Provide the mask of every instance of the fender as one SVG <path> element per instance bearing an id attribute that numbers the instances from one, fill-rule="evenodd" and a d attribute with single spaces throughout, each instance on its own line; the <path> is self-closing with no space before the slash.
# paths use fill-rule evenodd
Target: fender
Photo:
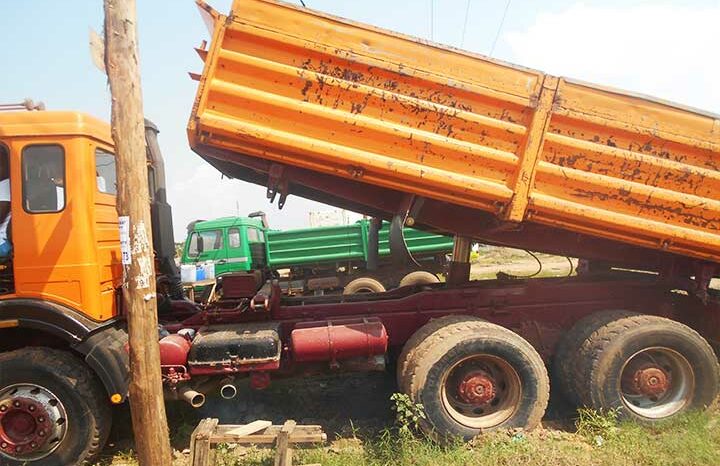
<path id="1" fill-rule="evenodd" d="M 65 340 L 70 347 L 83 355 L 87 364 L 96 374 L 103 384 L 112 402 L 116 404 L 123 402 L 127 397 L 129 377 L 129 358 L 127 348 L 128 337 L 124 322 L 116 319 L 104 322 L 97 322 L 89 319 L 76 310 L 60 304 L 37 299 L 13 298 L 0 301 L 0 320 L 17 320 L 19 328 L 28 328 L 46 332 Z"/>

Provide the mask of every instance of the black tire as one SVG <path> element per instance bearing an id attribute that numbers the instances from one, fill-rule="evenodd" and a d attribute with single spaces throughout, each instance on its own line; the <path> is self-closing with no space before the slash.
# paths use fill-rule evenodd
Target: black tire
<path id="1" fill-rule="evenodd" d="M 596 330 L 609 322 L 636 314 L 625 311 L 601 311 L 586 316 L 579 320 L 561 337 L 555 350 L 552 369 L 553 387 L 558 388 L 561 394 L 569 401 L 577 405 L 581 403 L 575 384 L 580 377 L 578 361 L 578 356 L 584 343 Z"/>
<path id="2" fill-rule="evenodd" d="M 49 455 L 35 461 L 29 461 L 10 457 L 0 450 L 0 463 L 4 466 L 18 466 L 28 464 L 35 466 L 82 465 L 91 464 L 101 451 L 107 439 L 111 424 L 111 411 L 105 392 L 93 373 L 75 356 L 65 351 L 38 347 L 27 348 L 0 354 L 0 393 L 16 384 L 41 387 L 54 395 L 67 415 L 66 421 L 58 424 L 66 424 L 64 437 Z"/>
<path id="3" fill-rule="evenodd" d="M 432 284 L 440 282 L 439 278 L 434 274 L 430 272 L 420 270 L 422 271 L 417 271 L 411 272 L 404 276 L 399 283 L 399 287 L 415 285 L 425 285 Z"/>
<path id="4" fill-rule="evenodd" d="M 711 347 L 703 337 L 687 326 L 666 318 L 646 315 L 637 315 L 614 320 L 599 328 L 589 337 L 580 356 L 581 377 L 587 378 L 578 380 L 578 394 L 585 405 L 598 409 L 617 410 L 621 417 L 648 423 L 666 420 L 690 409 L 701 409 L 710 405 L 718 395 L 720 387 L 720 367 L 716 356 Z"/>
<path id="5" fill-rule="evenodd" d="M 407 393 L 413 401 L 423 405 L 426 417 L 421 423 L 422 430 L 436 439 L 457 438 L 468 440 L 482 433 L 499 429 L 516 428 L 532 429 L 540 423 L 549 399 L 549 382 L 545 365 L 536 350 L 524 339 L 510 330 L 488 322 L 470 321 L 447 326 L 435 332 L 418 345 L 408 367 L 409 388 Z M 494 376 L 493 397 L 480 403 L 466 403 L 463 409 L 472 411 L 471 417 L 460 413 L 452 400 L 457 401 L 456 394 L 452 388 L 458 386 L 453 379 L 465 364 L 477 364 L 482 368 L 495 363 L 508 373 L 501 382 Z M 466 377 L 478 371 L 474 368 Z"/>
<path id="6" fill-rule="evenodd" d="M 482 321 L 484 320 L 474 316 L 454 315 L 447 315 L 434 319 L 432 319 L 421 327 L 408 339 L 404 345 L 401 353 L 397 360 L 397 381 L 398 387 L 401 392 L 407 392 L 409 389 L 409 379 L 407 376 L 407 370 L 411 359 L 413 359 L 415 352 L 420 344 L 437 331 L 443 328 L 454 324 L 472 321 Z"/>
<path id="7" fill-rule="evenodd" d="M 377 280 L 369 277 L 361 277 L 353 280 L 344 287 L 343 294 L 346 295 L 361 293 L 380 293 L 386 291 L 384 285 Z"/>

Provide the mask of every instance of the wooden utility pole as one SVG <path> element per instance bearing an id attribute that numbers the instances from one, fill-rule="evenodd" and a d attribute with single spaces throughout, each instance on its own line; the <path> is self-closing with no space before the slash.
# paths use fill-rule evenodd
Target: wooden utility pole
<path id="1" fill-rule="evenodd" d="M 105 65 L 112 97 L 112 135 L 116 149 L 118 190 L 117 203 L 120 222 L 124 275 L 123 294 L 128 323 L 130 358 L 130 380 L 129 395 L 136 449 L 140 466 L 170 465 L 172 460 L 161 378 L 155 281 L 150 210 L 140 72 L 138 56 L 135 0 L 104 0 L 105 22 Z"/>

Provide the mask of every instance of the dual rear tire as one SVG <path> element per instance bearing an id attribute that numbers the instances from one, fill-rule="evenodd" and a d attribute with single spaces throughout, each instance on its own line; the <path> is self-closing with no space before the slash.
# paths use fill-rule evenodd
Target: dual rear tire
<path id="1" fill-rule="evenodd" d="M 720 385 L 720 369 L 717 358 L 711 347 L 703 337 L 687 326 L 672 320 L 656 316 L 611 311 L 592 315 L 577 322 L 560 342 L 554 360 L 554 381 L 568 399 L 578 405 L 603 410 L 616 410 L 620 417 L 646 423 L 664 421 L 690 409 L 702 409 L 710 405 L 717 396 Z"/>
<path id="2" fill-rule="evenodd" d="M 343 292 L 344 295 L 363 293 L 381 293 L 386 291 L 385 286 L 377 279 L 369 277 L 360 277 L 351 281 L 344 287 Z M 415 285 L 424 285 L 437 283 L 441 282 L 436 275 L 426 271 L 413 271 L 404 276 L 399 283 L 399 287 Z"/>
<path id="3" fill-rule="evenodd" d="M 400 391 L 407 394 L 413 402 L 423 404 L 426 417 L 420 424 L 423 431 L 435 438 L 455 437 L 467 440 L 483 432 L 512 428 L 532 429 L 539 424 L 547 407 L 550 388 L 545 364 L 535 349 L 519 335 L 507 329 L 471 316 L 451 315 L 432 320 L 422 327 L 406 342 L 397 364 L 397 380 Z M 616 410 L 621 418 L 651 423 L 671 418 L 688 410 L 706 408 L 716 399 L 720 386 L 720 367 L 716 356 L 707 341 L 691 328 L 670 319 L 621 311 L 610 311 L 591 315 L 577 322 L 561 339 L 553 363 L 554 386 L 577 405 L 603 410 Z"/>
<path id="4" fill-rule="evenodd" d="M 505 328 L 473 317 L 448 316 L 426 324 L 409 341 L 398 362 L 398 380 L 402 391 L 409 395 L 412 401 L 423 405 L 426 417 L 420 424 L 423 431 L 435 438 L 453 437 L 468 440 L 483 432 L 507 428 L 520 428 L 531 429 L 539 424 L 547 406 L 549 395 L 549 382 L 544 363 L 534 348 L 520 336 Z"/>

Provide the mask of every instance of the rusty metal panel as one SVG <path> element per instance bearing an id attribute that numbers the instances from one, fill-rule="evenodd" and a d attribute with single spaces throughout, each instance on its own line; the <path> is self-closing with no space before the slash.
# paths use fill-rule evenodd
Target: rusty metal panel
<path id="1" fill-rule="evenodd" d="M 200 153 L 223 149 L 495 213 L 502 220 L 535 222 L 629 243 L 720 261 L 720 172 L 720 135 L 718 117 L 659 101 L 550 76 L 535 71 L 272 0 L 235 0 L 230 18 L 212 12 L 213 37 L 204 68 L 188 130 L 191 146 Z"/>
<path id="2" fill-rule="evenodd" d="M 720 259 L 720 136 L 717 130 L 717 117 L 642 97 L 567 80 L 561 80 L 530 199 L 530 213 L 535 221 L 687 255 L 715 260 Z"/>

